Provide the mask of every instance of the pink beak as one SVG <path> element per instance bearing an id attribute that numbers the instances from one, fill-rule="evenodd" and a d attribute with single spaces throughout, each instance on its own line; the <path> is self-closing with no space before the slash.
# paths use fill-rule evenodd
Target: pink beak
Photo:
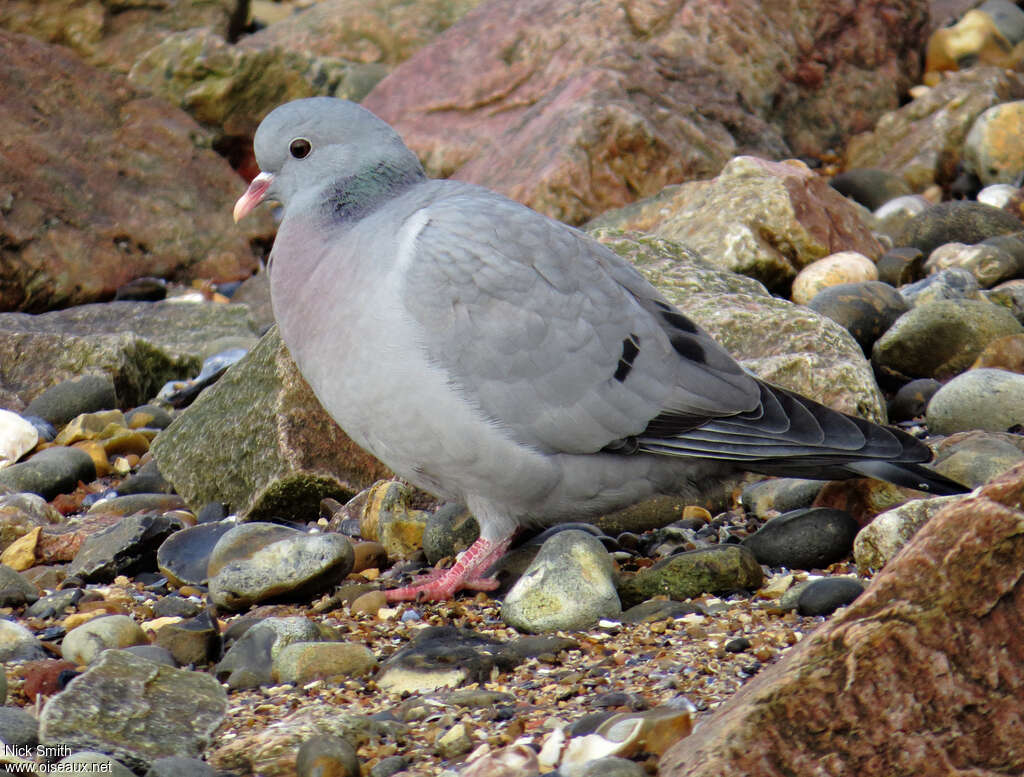
<path id="1" fill-rule="evenodd" d="M 274 178 L 273 174 L 262 172 L 254 178 L 246 191 L 237 201 L 233 210 L 233 217 L 236 224 L 258 205 L 262 202 Z"/>

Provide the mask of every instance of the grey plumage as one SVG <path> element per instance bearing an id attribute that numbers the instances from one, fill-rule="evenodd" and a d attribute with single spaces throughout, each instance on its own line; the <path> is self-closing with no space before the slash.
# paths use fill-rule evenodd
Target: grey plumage
<path id="1" fill-rule="evenodd" d="M 618 508 L 658 492 L 698 493 L 708 481 L 742 470 L 826 478 L 868 474 L 940 493 L 960 492 L 962 487 L 916 464 L 930 459 L 928 447 L 902 432 L 841 414 L 789 391 L 767 385 L 746 372 L 707 334 L 671 305 L 627 262 L 587 236 L 488 190 L 461 182 L 430 180 L 393 129 L 354 103 L 314 97 L 278 107 L 261 123 L 254 145 L 263 174 L 237 204 L 238 217 L 266 198 L 283 202 L 284 214 L 269 266 L 273 303 L 283 338 L 321 402 L 351 437 L 405 478 L 441 496 L 462 501 L 475 512 L 491 545 L 505 540 L 521 522 L 571 520 Z"/>

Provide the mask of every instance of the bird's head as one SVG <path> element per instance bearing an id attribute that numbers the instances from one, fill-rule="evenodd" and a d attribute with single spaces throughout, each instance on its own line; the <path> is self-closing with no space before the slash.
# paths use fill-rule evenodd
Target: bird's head
<path id="1" fill-rule="evenodd" d="M 423 175 L 419 162 L 391 127 L 365 108 L 347 100 L 325 97 L 316 97 L 292 101 L 276 108 L 260 123 L 254 138 L 255 157 L 261 171 L 236 203 L 233 214 L 236 223 L 263 201 L 277 201 L 286 207 L 301 194 L 314 195 L 332 183 L 353 179 L 384 163 Z"/>

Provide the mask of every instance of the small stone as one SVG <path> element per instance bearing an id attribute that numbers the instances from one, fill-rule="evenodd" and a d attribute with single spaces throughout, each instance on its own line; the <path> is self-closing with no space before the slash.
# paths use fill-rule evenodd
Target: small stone
<path id="1" fill-rule="evenodd" d="M 1015 279 L 1001 284 L 993 289 L 985 292 L 985 296 L 988 300 L 1009 310 L 1017 320 L 1024 324 L 1024 279 Z"/>
<path id="2" fill-rule="evenodd" d="M 131 429 L 149 428 L 154 429 L 164 429 L 172 423 L 173 418 L 169 412 L 159 405 L 147 404 L 135 408 L 125 414 L 126 425 Z"/>
<path id="3" fill-rule="evenodd" d="M 40 496 L 31 493 L 0 494 L 0 549 L 5 548 L 37 526 L 45 527 L 63 522 L 63 516 Z"/>
<path id="4" fill-rule="evenodd" d="M 515 650 L 515 644 L 505 645 L 470 631 L 453 627 L 428 627 L 417 632 L 410 644 L 395 653 L 383 662 L 375 681 L 380 689 L 398 695 L 408 692 L 423 693 L 446 687 L 457 687 L 468 682 L 486 682 L 495 666 L 499 665 L 504 669 L 509 669 L 526 659 L 522 653 Z M 548 644 L 543 652 L 557 653 L 557 645 Z"/>
<path id="5" fill-rule="evenodd" d="M 436 742 L 435 750 L 442 758 L 449 759 L 455 758 L 468 752 L 473 748 L 473 742 L 469 735 L 467 727 L 464 723 L 457 723 L 442 735 Z"/>
<path id="6" fill-rule="evenodd" d="M 119 650 L 111 650 L 103 653 L 88 670 L 71 681 L 63 692 L 51 698 L 43 708 L 40 718 L 40 741 L 44 744 L 63 743 L 75 748 L 90 748 L 110 753 L 135 770 L 144 771 L 155 759 L 170 756 L 198 757 L 209 744 L 212 736 L 224 719 L 227 711 L 227 694 L 209 674 L 162 666 Z"/>
<path id="7" fill-rule="evenodd" d="M 226 533 L 239 525 L 232 520 L 197 524 L 173 533 L 164 540 L 157 550 L 156 559 L 157 567 L 173 586 L 194 585 L 206 585 L 208 581 L 208 570 L 211 555 L 215 546 Z"/>
<path id="8" fill-rule="evenodd" d="M 445 558 L 452 558 L 469 547 L 479 536 L 479 526 L 476 520 L 463 505 L 448 504 L 441 507 L 427 518 L 422 540 L 424 552 L 428 563 L 432 565 Z"/>
<path id="9" fill-rule="evenodd" d="M 994 340 L 987 345 L 972 365 L 972 369 L 985 368 L 996 368 L 1019 374 L 1024 374 L 1024 334 L 1010 335 Z"/>
<path id="10" fill-rule="evenodd" d="M 25 748 L 34 748 L 38 742 L 38 723 L 35 717 L 27 711 L 16 707 L 0 707 L 0 742 L 12 747 Z"/>
<path id="11" fill-rule="evenodd" d="M 745 510 L 761 518 L 766 518 L 772 515 L 787 512 L 811 505 L 823 485 L 820 481 L 797 478 L 770 478 L 746 486 L 741 493 L 741 502 Z"/>
<path id="12" fill-rule="evenodd" d="M 134 773 L 117 760 L 104 753 L 88 751 L 82 751 L 71 754 L 58 762 L 60 774 L 83 775 L 106 774 L 115 777 L 135 777 Z"/>
<path id="13" fill-rule="evenodd" d="M 314 680 L 365 676 L 377 665 L 376 657 L 365 646 L 353 643 L 333 642 L 298 642 L 287 645 L 279 652 L 273 662 L 273 675 L 276 681 L 303 685 Z"/>
<path id="14" fill-rule="evenodd" d="M 25 411 L 25 415 L 32 415 L 40 417 L 57 427 L 62 426 L 81 414 L 117 408 L 117 401 L 114 383 L 108 375 L 85 375 L 51 386 L 31 401 Z"/>
<path id="15" fill-rule="evenodd" d="M 304 617 L 266 618 L 253 625 L 232 645 L 213 671 L 214 676 L 227 682 L 228 687 L 233 689 L 252 688 L 271 684 L 273 680 L 272 671 L 274 658 L 288 645 L 297 642 L 310 642 L 322 639 L 321 633 L 314 622 Z"/>
<path id="16" fill-rule="evenodd" d="M 25 613 L 26 617 L 46 619 L 57 617 L 61 617 L 77 604 L 84 594 L 83 590 L 79 588 L 67 588 L 42 597 L 28 608 Z"/>
<path id="17" fill-rule="evenodd" d="M 125 652 L 160 665 L 177 668 L 179 664 L 169 650 L 158 645 L 150 644 L 136 645 L 120 649 Z"/>
<path id="18" fill-rule="evenodd" d="M 751 641 L 745 637 L 738 637 L 732 639 L 725 643 L 724 650 L 729 653 L 743 653 L 751 648 Z"/>
<path id="19" fill-rule="evenodd" d="M 69 631 L 61 644 L 62 656 L 80 666 L 90 664 L 104 651 L 111 648 L 122 648 L 134 645 L 149 644 L 144 630 L 128 615 L 108 615 L 95 618 Z"/>
<path id="20" fill-rule="evenodd" d="M 239 525 L 226 532 L 218 541 L 211 554 L 209 566 L 209 599 L 219 607 L 235 611 L 244 609 L 254 603 L 282 596 L 313 596 L 331 587 L 348 574 L 353 565 L 353 549 L 347 537 L 337 533 L 311 534 L 279 525 L 253 522 Z"/>
<path id="21" fill-rule="evenodd" d="M 850 332 L 864 351 L 870 354 L 871 346 L 899 317 L 909 309 L 909 305 L 897 290 L 888 284 L 877 281 L 865 281 L 858 283 L 845 283 L 832 286 L 823 290 L 807 303 L 808 307 L 834 320 Z"/>
<path id="22" fill-rule="evenodd" d="M 0 606 L 19 606 L 36 603 L 40 596 L 40 592 L 38 588 L 19 573 L 21 571 L 0 563 Z"/>
<path id="23" fill-rule="evenodd" d="M 932 205 L 931 201 L 920 195 L 905 195 L 889 201 L 874 211 L 873 215 L 879 232 L 893 239 L 897 238 L 903 231 L 909 222 Z M 881 260 L 879 264 L 880 280 L 896 285 L 920 277 L 920 270 L 923 254 L 919 249 L 915 249 L 920 257 L 913 272 L 913 276 L 901 281 L 896 282 L 882 275 Z"/>
<path id="24" fill-rule="evenodd" d="M 156 644 L 168 650 L 178 665 L 200 665 L 219 660 L 222 652 L 222 638 L 218 627 L 209 614 L 205 612 L 194 617 L 164 626 L 156 632 Z"/>
<path id="25" fill-rule="evenodd" d="M 391 777 L 407 769 L 408 765 L 408 761 L 402 756 L 395 755 L 383 758 L 370 769 L 369 777 Z M 467 771 L 463 770 L 462 775 L 468 775 Z"/>
<path id="26" fill-rule="evenodd" d="M 305 740 L 299 749 L 296 759 L 296 777 L 360 777 L 360 766 L 354 747 L 346 740 L 336 735 L 317 735 Z"/>
<path id="27" fill-rule="evenodd" d="M 647 777 L 647 772 L 643 765 L 632 760 L 616 756 L 599 757 L 588 761 L 578 768 L 574 768 L 569 772 L 563 771 L 567 777 L 604 777 Z"/>
<path id="28" fill-rule="evenodd" d="M 8 410 L 0 409 L 0 468 L 4 467 L 17 461 L 25 454 L 32 450 L 39 441 L 39 432 L 31 423 L 18 414 Z"/>
<path id="29" fill-rule="evenodd" d="M 932 206 L 908 222 L 895 243 L 899 246 L 914 246 L 927 255 L 943 244 L 955 242 L 975 244 L 993 236 L 1021 231 L 1021 221 L 1005 211 L 990 206 L 969 201 L 947 201 Z"/>
<path id="30" fill-rule="evenodd" d="M 217 777 L 220 773 L 207 763 L 198 759 L 178 756 L 169 756 L 156 759 L 152 762 L 144 777 Z"/>
<path id="31" fill-rule="evenodd" d="M 979 300 L 941 300 L 920 304 L 899 318 L 891 328 L 876 342 L 872 351 L 872 364 L 883 373 L 911 378 L 930 377 L 941 380 L 955 376 L 967 368 L 989 343 L 1000 337 L 1024 332 L 1024 327 L 1004 308 Z"/>
<path id="32" fill-rule="evenodd" d="M 12 661 L 29 661 L 44 658 L 47 654 L 39 640 L 25 627 L 12 621 L 0 619 L 0 663 Z"/>
<path id="33" fill-rule="evenodd" d="M 35 551 L 43 528 L 38 526 L 13 542 L 0 554 L 0 564 L 5 565 L 9 568 L 19 572 L 24 571 L 35 565 L 36 561 Z"/>
<path id="34" fill-rule="evenodd" d="M 110 582 L 118 575 L 128 575 L 157 569 L 156 557 L 158 549 L 169 536 L 183 528 L 183 523 L 177 518 L 157 513 L 140 513 L 122 518 L 114 525 L 86 537 L 68 569 L 68 574 L 89 582 Z"/>
<path id="35" fill-rule="evenodd" d="M 428 516 L 425 511 L 409 508 L 413 493 L 409 487 L 397 481 L 380 481 L 371 488 L 365 502 L 360 521 L 362 538 L 379 541 L 384 547 L 390 559 L 411 559 L 423 549 L 423 537 Z"/>
<path id="36" fill-rule="evenodd" d="M 2 666 L 0 666 L 0 707 L 6 704 L 8 684 L 6 674 Z"/>
<path id="37" fill-rule="evenodd" d="M 624 623 L 638 624 L 677 619 L 689 614 L 701 613 L 701 609 L 696 605 L 686 602 L 682 602 L 660 599 L 655 599 L 642 602 L 624 611 L 619 619 Z"/>
<path id="38" fill-rule="evenodd" d="M 19 491 L 35 493 L 48 500 L 60 494 L 72 492 L 80 482 L 92 482 L 96 476 L 95 464 L 88 454 L 76 448 L 57 446 L 42 450 L 28 459 L 0 470 L 0 487 L 6 487 L 12 491 Z"/>
<path id="39" fill-rule="evenodd" d="M 77 667 L 74 663 L 67 661 L 47 658 L 38 660 L 33 660 L 25 662 L 22 667 L 23 682 L 22 691 L 31 702 L 36 703 L 38 697 L 48 697 L 60 692 L 67 683 L 61 679 L 76 674 Z"/>
<path id="40" fill-rule="evenodd" d="M 998 208 L 1003 209 L 1012 202 L 1013 198 L 1020 193 L 1019 188 L 1010 184 L 992 184 L 981 189 L 975 198 L 978 202 Z"/>
<path id="41" fill-rule="evenodd" d="M 357 573 L 370 569 L 383 569 L 387 567 L 387 556 L 383 545 L 377 542 L 357 542 L 353 544 L 354 558 L 352 572 Z"/>
<path id="42" fill-rule="evenodd" d="M 161 474 L 155 460 L 150 460 L 131 476 L 127 477 L 117 488 L 118 495 L 125 495 L 141 493 L 173 493 L 173 487 Z"/>
<path id="43" fill-rule="evenodd" d="M 864 585 L 858 580 L 846 577 L 818 578 L 801 591 L 797 604 L 797 609 L 800 614 L 806 616 L 824 616 L 832 614 L 838 608 L 852 603 L 864 590 Z"/>
<path id="44" fill-rule="evenodd" d="M 792 301 L 798 304 L 806 304 L 825 288 L 842 284 L 877 280 L 878 274 L 876 266 L 870 258 L 854 251 L 842 251 L 812 262 L 800 270 L 793 282 L 791 294 Z"/>
<path id="45" fill-rule="evenodd" d="M 908 382 L 900 387 L 887 406 L 889 422 L 894 423 L 922 418 L 929 402 L 934 395 L 942 386 L 940 382 L 930 378 L 923 378 Z"/>
<path id="46" fill-rule="evenodd" d="M 876 266 L 879 274 L 879 281 L 897 287 L 919 280 L 922 276 L 925 257 L 921 250 L 913 247 L 891 248 L 879 260 Z"/>
<path id="47" fill-rule="evenodd" d="M 1002 435 L 990 432 L 974 431 L 949 439 L 936 461 L 935 467 L 942 474 L 968 486 L 974 488 L 1009 470 L 1024 459 L 1024 452 L 1013 442 L 1020 438 L 1013 435 Z"/>
<path id="48" fill-rule="evenodd" d="M 1024 425 L 1024 375 L 991 368 L 971 369 L 952 379 L 934 395 L 928 405 L 926 417 L 929 429 L 936 434 L 950 434 L 955 432 L 972 430 L 1005 431 L 1017 425 Z"/>
<path id="49" fill-rule="evenodd" d="M 912 307 L 939 300 L 961 300 L 966 299 L 979 300 L 983 299 L 978 281 L 970 271 L 962 268 L 951 268 L 938 271 L 918 281 L 899 287 L 900 294 Z"/>
<path id="50" fill-rule="evenodd" d="M 91 413 L 85 413 L 77 416 L 65 425 L 58 434 L 54 441 L 57 445 L 70 445 L 81 440 L 95 440 L 110 436 L 117 430 L 126 428 L 125 418 L 121 410 L 105 410 Z"/>
<path id="51" fill-rule="evenodd" d="M 697 597 L 704 593 L 721 593 L 739 590 L 755 590 L 761 586 L 764 576 L 761 567 L 750 550 L 740 545 L 725 544 L 675 554 L 638 573 L 632 577 L 621 580 L 619 587 L 620 598 L 626 607 L 631 607 L 657 595 L 666 595 L 673 599 L 680 600 Z"/>
<path id="52" fill-rule="evenodd" d="M 537 752 L 528 746 L 518 743 L 495 751 L 483 753 L 471 759 L 459 772 L 460 777 L 529 777 L 542 773 Z M 378 777 L 388 777 L 388 773 L 383 773 Z M 371 770 L 371 777 L 377 776 Z"/>
<path id="53" fill-rule="evenodd" d="M 1024 153 L 1019 146 L 1020 129 L 1024 120 L 1024 101 L 1017 100 L 1000 103 L 987 109 L 974 121 L 964 141 L 963 154 L 964 165 L 976 175 L 984 185 L 999 183 L 1014 183 L 1024 171 Z"/>
<path id="54" fill-rule="evenodd" d="M 875 168 L 853 168 L 838 174 L 831 179 L 830 185 L 843 195 L 851 198 L 870 210 L 874 211 L 894 198 L 913 194 L 903 178 L 891 172 Z"/>
<path id="55" fill-rule="evenodd" d="M 926 499 L 913 500 L 877 516 L 870 524 L 860 531 L 854 542 L 854 558 L 859 570 L 863 573 L 880 570 L 913 536 L 919 528 L 941 509 L 960 498 L 956 495 Z"/>
<path id="56" fill-rule="evenodd" d="M 198 615 L 202 610 L 201 606 L 192 600 L 179 595 L 168 595 L 159 599 L 153 606 L 153 615 L 158 618 L 165 617 L 175 617 L 189 618 Z"/>
<path id="57" fill-rule="evenodd" d="M 770 519 L 761 529 L 743 540 L 742 545 L 751 551 L 759 563 L 774 567 L 786 567 L 792 569 L 805 569 L 824 568 L 846 557 L 850 552 L 859 527 L 853 517 L 844 511 L 825 508 L 811 508 L 795 511 Z"/>
<path id="58" fill-rule="evenodd" d="M 601 542 L 591 534 L 577 530 L 560 531 L 546 541 L 531 564 L 505 597 L 501 611 L 502 620 L 511 627 L 530 632 L 584 629 L 604 617 L 614 617 L 622 612 L 614 581 L 615 575 L 613 562 Z"/>
<path id="59" fill-rule="evenodd" d="M 376 590 L 372 590 L 358 596 L 350 603 L 350 609 L 353 614 L 363 614 L 375 616 L 379 610 L 387 606 L 386 596 L 383 591 Z"/>
<path id="60" fill-rule="evenodd" d="M 929 256 L 925 266 L 925 271 L 930 274 L 946 269 L 958 268 L 969 271 L 983 288 L 988 288 L 996 285 L 1002 281 L 1014 278 L 1024 271 L 1024 258 L 1019 251 L 1012 252 L 996 242 L 999 238 L 972 245 L 967 245 L 960 243 L 949 243 L 938 247 Z M 1005 235 L 1002 242 L 1009 238 L 1017 239 L 1015 235 Z"/>

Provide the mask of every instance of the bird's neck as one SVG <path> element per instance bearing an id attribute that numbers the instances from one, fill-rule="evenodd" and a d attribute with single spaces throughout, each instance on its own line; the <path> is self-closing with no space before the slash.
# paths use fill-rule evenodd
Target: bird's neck
<path id="1" fill-rule="evenodd" d="M 412 185 L 426 180 L 426 176 L 419 164 L 396 163 L 390 160 L 380 160 L 372 167 L 333 182 L 327 189 L 324 201 L 325 215 L 334 222 L 350 223 L 362 218 Z"/>

